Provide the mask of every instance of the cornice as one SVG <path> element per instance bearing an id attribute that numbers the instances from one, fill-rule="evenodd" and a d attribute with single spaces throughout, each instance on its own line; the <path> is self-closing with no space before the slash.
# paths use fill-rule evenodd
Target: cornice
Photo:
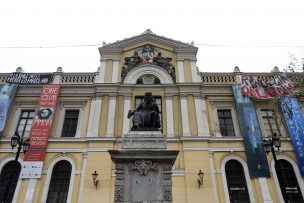
<path id="1" fill-rule="evenodd" d="M 99 47 L 99 50 L 100 54 L 105 53 L 110 53 L 108 52 L 115 53 L 119 53 L 123 51 L 123 48 L 127 47 L 131 45 L 145 41 L 150 41 L 169 46 L 169 47 L 173 47 L 175 51 L 180 52 L 197 52 L 198 48 L 190 44 L 175 40 L 161 36 L 155 34 L 150 31 L 151 32 L 145 32 L 142 34 L 129 38 L 105 45 L 103 47 Z"/>

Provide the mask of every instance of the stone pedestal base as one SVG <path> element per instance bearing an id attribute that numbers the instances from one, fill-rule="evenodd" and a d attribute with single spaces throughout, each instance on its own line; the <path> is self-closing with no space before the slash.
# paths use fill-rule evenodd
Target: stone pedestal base
<path id="1" fill-rule="evenodd" d="M 164 137 L 160 132 L 150 131 L 131 131 L 122 138 L 122 150 L 108 150 L 115 165 L 116 174 L 114 203 L 172 203 L 172 181 L 171 177 L 172 173 L 171 170 L 179 151 L 173 150 L 166 150 L 166 143 Z"/>
<path id="2" fill-rule="evenodd" d="M 171 170 L 176 158 L 178 154 L 178 151 L 170 150 L 134 150 L 130 151 L 120 150 L 109 150 L 112 160 L 115 164 L 116 174 L 114 203 L 172 203 L 172 189 Z"/>

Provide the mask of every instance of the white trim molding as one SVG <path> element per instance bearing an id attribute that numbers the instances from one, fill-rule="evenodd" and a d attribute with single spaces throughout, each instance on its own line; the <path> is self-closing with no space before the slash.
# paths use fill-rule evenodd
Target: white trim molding
<path id="1" fill-rule="evenodd" d="M 127 75 L 124 81 L 124 84 L 136 84 L 138 78 L 142 77 L 144 75 L 152 75 L 156 77 L 160 80 L 161 84 L 173 84 L 173 81 L 170 75 L 162 68 L 158 66 L 150 64 L 146 64 L 137 67 L 131 70 Z"/>
<path id="2" fill-rule="evenodd" d="M 301 191 L 301 193 L 304 199 L 304 181 L 301 176 L 299 171 L 298 166 L 292 159 L 286 156 L 279 155 L 278 157 L 277 155 L 277 160 L 278 160 L 282 159 L 287 161 L 292 165 L 296 178 L 298 182 L 299 187 Z M 274 165 L 274 160 L 272 160 L 271 163 L 271 172 L 272 172 L 275 183 L 276 188 L 280 203 L 285 203 L 283 198 L 279 183 L 278 178 Z"/>
<path id="3" fill-rule="evenodd" d="M 230 203 L 229 193 L 228 188 L 226 176 L 225 166 L 228 161 L 233 160 L 239 161 L 243 167 L 243 170 L 244 172 L 247 185 L 248 192 L 250 200 L 251 203 L 255 203 L 256 202 L 254 196 L 251 180 L 249 175 L 249 171 L 247 165 L 247 164 L 244 160 L 237 156 L 232 155 L 228 155 L 230 156 L 225 157 L 222 162 L 221 164 L 222 178 L 224 190 L 225 197 L 226 203 Z"/>
<path id="4" fill-rule="evenodd" d="M 16 203 L 17 202 L 20 190 L 22 181 L 22 179 L 18 178 L 17 184 L 15 190 L 14 197 L 13 195 L 12 203 Z M 0 173 L 2 173 L 2 170 L 3 168 L 8 162 L 13 161 L 15 160 L 15 156 L 11 156 L 5 159 L 1 160 L 0 165 Z M 18 161 L 20 164 L 20 174 L 21 172 L 23 160 L 19 157 Z"/>
<path id="5" fill-rule="evenodd" d="M 178 60 L 177 63 L 177 67 L 179 79 L 179 81 L 177 82 L 182 83 L 180 82 L 185 82 L 184 75 L 184 63 L 183 65 L 184 61 L 182 60 Z"/>
<path id="6" fill-rule="evenodd" d="M 64 161 L 62 160 L 68 161 L 71 165 L 71 175 L 69 187 L 67 200 L 66 203 L 71 203 L 72 199 L 72 195 L 74 183 L 76 171 L 76 165 L 73 159 L 68 156 L 61 156 L 59 157 L 58 157 L 50 163 L 50 164 L 47 171 L 47 175 L 45 183 L 43 190 L 41 201 L 41 203 L 46 203 L 48 192 L 52 175 L 52 172 L 55 165 L 56 164 L 60 161 Z"/>
<path id="7" fill-rule="evenodd" d="M 95 97 L 97 98 L 92 98 L 91 103 L 89 119 L 89 121 L 87 133 L 87 137 L 98 137 L 99 125 L 101 113 L 102 98 L 100 97 Z"/>

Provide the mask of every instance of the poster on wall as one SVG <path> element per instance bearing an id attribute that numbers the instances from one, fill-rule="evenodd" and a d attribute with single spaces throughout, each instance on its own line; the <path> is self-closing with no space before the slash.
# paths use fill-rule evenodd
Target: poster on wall
<path id="1" fill-rule="evenodd" d="M 6 80 L 7 83 L 16 84 L 23 84 L 32 85 L 47 84 L 52 82 L 53 78 L 54 77 L 50 74 L 37 74 L 25 73 L 13 72 L 15 73 L 11 73 Z"/>
<path id="2" fill-rule="evenodd" d="M 302 177 L 303 175 L 304 177 L 304 117 L 303 112 L 297 100 L 292 96 L 282 96 L 280 99 L 280 104 L 289 133 L 296 157 L 298 162 L 298 166 Z"/>
<path id="3" fill-rule="evenodd" d="M 248 76 L 244 76 L 242 77 L 241 90 L 243 96 L 246 96 L 259 99 L 272 99 L 276 97 L 279 97 L 283 95 L 289 95 L 293 93 L 295 89 L 295 88 L 286 76 L 282 75 L 276 75 L 270 80 L 252 79 L 252 78 Z"/>
<path id="4" fill-rule="evenodd" d="M 48 142 L 48 139 L 50 132 L 52 124 L 53 116 L 57 101 L 60 89 L 60 85 L 55 85 L 43 85 L 37 109 L 36 108 L 36 113 L 29 136 L 30 140 L 30 147 L 29 151 L 25 155 L 25 156 L 20 175 L 21 178 L 40 178 L 42 170 L 43 163 Z"/>
<path id="5" fill-rule="evenodd" d="M 254 105 L 250 97 L 243 96 L 241 89 L 242 88 L 241 84 L 236 84 L 238 85 L 233 85 L 233 89 L 236 105 L 238 115 L 240 123 L 241 133 L 242 133 L 246 152 L 249 170 L 250 176 L 251 178 L 264 177 L 270 177 L 269 167 L 268 164 L 266 154 L 263 147 L 263 141 L 261 132 Z"/>
<path id="6" fill-rule="evenodd" d="M 17 85 L 9 84 L 0 84 L 0 136 L 1 138 L 4 129 L 8 114 L 17 89 Z"/>

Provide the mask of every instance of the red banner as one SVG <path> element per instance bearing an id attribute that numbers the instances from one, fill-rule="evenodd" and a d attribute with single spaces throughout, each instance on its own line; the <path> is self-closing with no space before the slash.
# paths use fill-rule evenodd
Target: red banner
<path id="1" fill-rule="evenodd" d="M 53 116 L 57 101 L 60 89 L 60 85 L 43 85 L 38 106 L 36 111 L 36 115 L 34 119 L 29 137 L 30 137 L 30 149 L 25 155 L 24 161 L 44 161 L 45 151 L 47 147 L 48 139 L 51 129 Z"/>

